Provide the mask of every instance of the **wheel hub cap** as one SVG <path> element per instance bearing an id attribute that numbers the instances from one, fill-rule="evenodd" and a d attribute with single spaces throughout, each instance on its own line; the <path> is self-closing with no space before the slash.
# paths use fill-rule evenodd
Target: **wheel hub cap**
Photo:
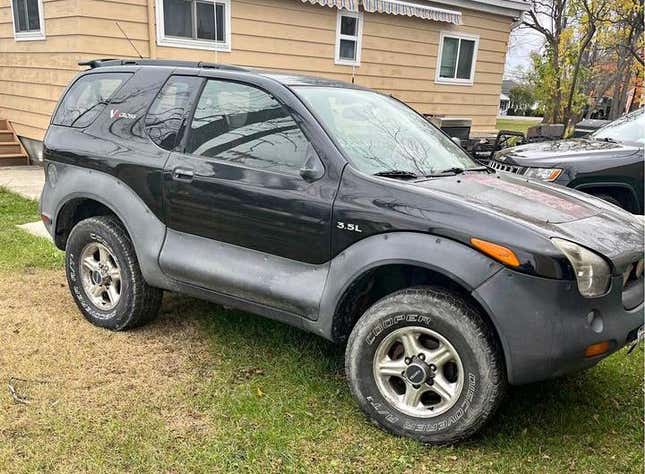
<path id="1" fill-rule="evenodd" d="M 415 385 L 420 385 L 426 382 L 431 376 L 431 371 L 430 366 L 421 360 L 415 357 L 413 362 L 409 365 L 405 371 L 405 376 L 409 382 Z"/>
<path id="2" fill-rule="evenodd" d="M 91 275 L 92 275 L 92 282 L 96 285 L 103 285 L 105 282 L 105 275 L 103 275 L 101 271 L 93 271 Z"/>

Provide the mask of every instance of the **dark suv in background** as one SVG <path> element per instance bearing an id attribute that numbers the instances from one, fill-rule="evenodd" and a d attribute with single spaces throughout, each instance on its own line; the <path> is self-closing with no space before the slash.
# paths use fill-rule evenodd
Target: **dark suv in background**
<path id="1" fill-rule="evenodd" d="M 41 199 L 41 216 L 59 249 L 65 249 L 67 278 L 72 295 L 85 319 L 100 327 L 121 331 L 145 323 L 157 314 L 164 290 L 184 293 L 273 318 L 346 345 L 346 372 L 352 394 L 369 418 L 387 431 L 432 443 L 452 443 L 474 434 L 491 416 L 502 399 L 507 384 L 524 384 L 587 368 L 637 338 L 643 322 L 643 220 L 583 193 L 479 166 L 451 139 L 406 105 L 383 94 L 340 82 L 201 63 L 109 60 L 89 62 L 91 69 L 79 75 L 64 93 L 45 137 L 46 182 Z"/>
<path id="2" fill-rule="evenodd" d="M 603 127 L 584 138 L 533 143 L 505 149 L 498 152 L 488 165 L 498 170 L 518 174 L 528 178 L 544 180 L 589 193 L 635 214 L 643 214 L 644 206 L 644 178 L 645 114 L 643 109 L 639 109 Z"/>

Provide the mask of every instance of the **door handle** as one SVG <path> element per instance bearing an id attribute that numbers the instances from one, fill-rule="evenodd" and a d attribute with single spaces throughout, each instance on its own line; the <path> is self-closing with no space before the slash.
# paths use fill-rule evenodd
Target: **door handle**
<path id="1" fill-rule="evenodd" d="M 172 173 L 172 179 L 179 181 L 184 181 L 189 182 L 193 180 L 194 176 L 194 172 L 192 169 L 182 168 L 175 168 Z"/>

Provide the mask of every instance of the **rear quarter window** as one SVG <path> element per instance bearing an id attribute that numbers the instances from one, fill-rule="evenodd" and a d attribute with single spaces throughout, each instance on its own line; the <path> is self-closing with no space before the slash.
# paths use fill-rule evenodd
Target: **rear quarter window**
<path id="1" fill-rule="evenodd" d="M 98 74 L 90 74 L 82 77 L 75 82 L 69 90 L 60 104 L 51 123 L 58 125 L 79 128 L 83 128 L 90 125 L 104 109 L 113 95 L 133 75 L 130 73 L 102 73 Z"/>

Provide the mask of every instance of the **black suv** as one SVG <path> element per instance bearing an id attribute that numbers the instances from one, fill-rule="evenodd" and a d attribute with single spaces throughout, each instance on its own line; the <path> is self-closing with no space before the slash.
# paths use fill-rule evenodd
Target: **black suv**
<path id="1" fill-rule="evenodd" d="M 643 214 L 644 208 L 643 196 L 644 168 L 643 148 L 645 144 L 645 109 L 639 109 L 603 127 L 584 138 L 543 142 L 524 145 L 502 150 L 487 164 L 497 170 L 515 173 L 530 178 L 552 182 L 588 193 L 636 214 Z"/>
<path id="2" fill-rule="evenodd" d="M 432 443 L 454 442 L 472 435 L 489 419 L 500 402 L 507 384 L 523 384 L 587 368 L 637 338 L 643 319 L 643 221 L 609 204 L 579 192 L 480 167 L 447 136 L 407 106 L 383 94 L 340 82 L 199 63 L 107 60 L 94 62 L 70 84 L 56 110 L 45 139 L 46 184 L 41 199 L 41 216 L 59 248 L 66 250 L 66 268 L 71 294 L 90 323 L 117 331 L 137 326 L 156 316 L 164 290 L 184 293 L 280 320 L 346 345 L 346 371 L 351 391 L 369 418 L 388 431 Z"/>

